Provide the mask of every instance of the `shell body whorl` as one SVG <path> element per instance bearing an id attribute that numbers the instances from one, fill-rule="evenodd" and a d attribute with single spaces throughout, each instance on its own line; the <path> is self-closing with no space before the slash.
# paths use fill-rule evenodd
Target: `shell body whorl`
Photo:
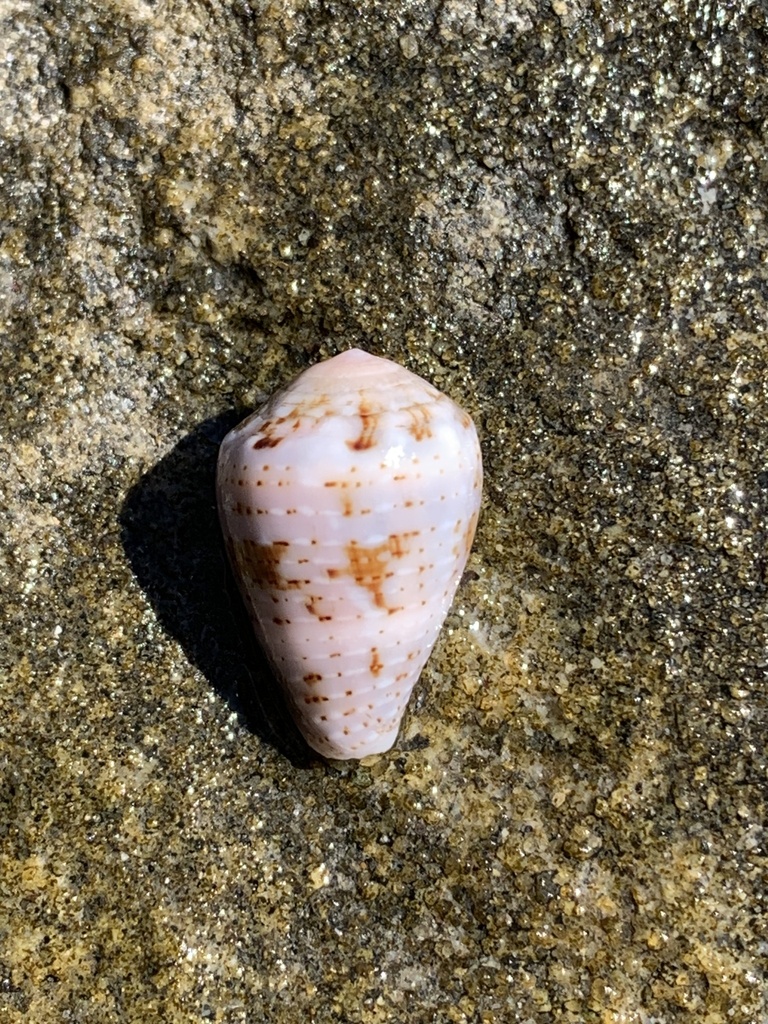
<path id="1" fill-rule="evenodd" d="M 312 748 L 331 758 L 357 758 L 388 750 L 394 742 L 408 698 L 431 651 L 450 606 L 472 543 L 480 505 L 483 470 L 476 431 L 469 415 L 431 385 L 393 362 L 353 349 L 309 368 L 226 436 L 220 450 L 217 478 L 219 511 L 229 556 L 257 635 L 283 685 L 299 728 Z"/>

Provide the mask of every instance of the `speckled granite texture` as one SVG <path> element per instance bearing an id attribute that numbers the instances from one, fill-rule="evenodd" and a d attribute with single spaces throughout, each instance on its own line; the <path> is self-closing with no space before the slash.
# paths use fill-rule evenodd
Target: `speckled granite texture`
<path id="1" fill-rule="evenodd" d="M 768 99 L 765 3 L 630 0 L 413 0 L 409 2 L 0 0 L 0 292 L 2 296 L 0 746 L 0 1021 L 14 1023 L 178 1022 L 356 1024 L 767 1024 L 768 871 L 766 867 L 768 382 Z M 475 551 L 440 643 L 419 684 L 397 750 L 368 764 L 330 765 L 310 759 L 290 729 L 225 571 L 211 490 L 217 443 L 237 418 L 310 362 L 354 344 L 404 363 L 470 409 L 482 433 L 488 487 Z"/>

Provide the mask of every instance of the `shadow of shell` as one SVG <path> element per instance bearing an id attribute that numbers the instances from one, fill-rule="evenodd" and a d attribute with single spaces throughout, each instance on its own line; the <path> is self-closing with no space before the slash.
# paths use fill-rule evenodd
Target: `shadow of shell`
<path id="1" fill-rule="evenodd" d="M 121 540 L 131 566 L 164 629 L 178 640 L 186 655 L 252 732 L 289 759 L 296 767 L 304 767 L 319 759 L 307 746 L 287 710 L 280 687 L 255 639 L 228 564 L 216 509 L 215 476 L 219 444 L 227 432 L 243 417 L 239 413 L 226 413 L 200 423 L 129 491 L 120 513 Z"/>

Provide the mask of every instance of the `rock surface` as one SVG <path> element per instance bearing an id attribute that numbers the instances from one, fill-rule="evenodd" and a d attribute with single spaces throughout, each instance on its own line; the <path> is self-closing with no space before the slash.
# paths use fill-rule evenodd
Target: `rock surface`
<path id="1" fill-rule="evenodd" d="M 758 4 L 482 0 L 114 2 L 0 0 L 0 294 L 2 298 L 0 758 L 0 1019 L 14 1023 L 148 1021 L 557 1024 L 759 1024 L 766 1020 L 766 754 L 768 442 L 766 6 Z M 392 755 L 342 767 L 311 760 L 292 732 L 226 575 L 213 498 L 216 445 L 240 415 L 311 362 L 353 345 L 397 360 L 453 396 L 474 415 L 482 433 L 487 485 L 475 554 Z"/>

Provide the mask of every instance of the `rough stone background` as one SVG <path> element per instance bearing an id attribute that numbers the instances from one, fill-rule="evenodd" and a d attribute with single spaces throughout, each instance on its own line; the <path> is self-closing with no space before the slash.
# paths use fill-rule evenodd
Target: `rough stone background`
<path id="1" fill-rule="evenodd" d="M 768 1020 L 766 831 L 768 412 L 768 108 L 766 3 L 743 0 L 357 0 L 0 0 L 0 291 L 2 298 L 0 741 L 0 1019 L 4 1022 L 167 1022 L 581 1024 L 764 1024 Z M 289 729 L 258 650 L 253 650 L 223 564 L 211 490 L 217 442 L 240 415 L 308 364 L 354 344 L 402 362 L 463 402 L 482 432 L 488 488 L 476 548 L 438 648 L 423 676 L 396 751 L 369 764 L 327 765 L 308 758 Z"/>

